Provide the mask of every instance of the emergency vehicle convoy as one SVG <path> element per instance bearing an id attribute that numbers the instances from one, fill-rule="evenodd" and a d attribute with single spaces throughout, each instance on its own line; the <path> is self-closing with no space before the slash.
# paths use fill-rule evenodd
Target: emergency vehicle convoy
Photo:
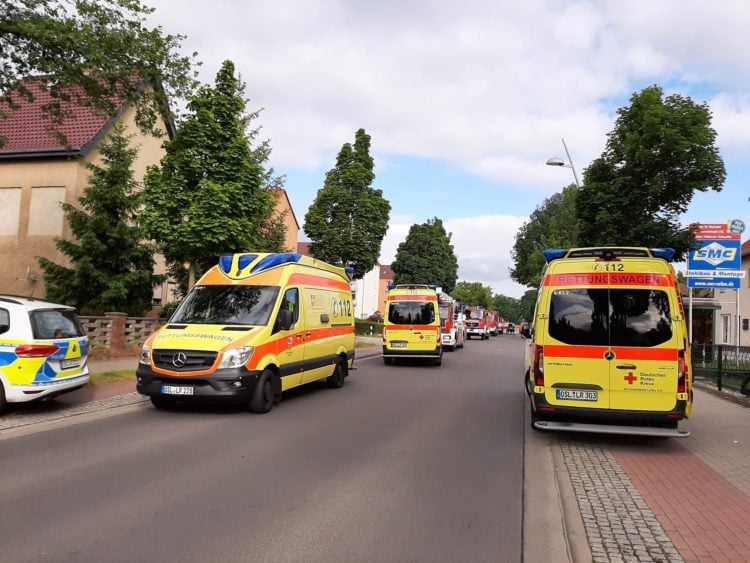
<path id="1" fill-rule="evenodd" d="M 458 311 L 460 304 L 448 294 L 443 292 L 437 292 L 438 298 L 441 332 L 441 343 L 444 348 L 453 351 L 458 348 L 463 348 L 465 341 L 465 334 L 463 324 L 458 317 Z"/>
<path id="2" fill-rule="evenodd" d="M 483 340 L 488 340 L 490 335 L 489 328 L 489 315 L 485 308 L 478 306 L 474 307 L 468 307 L 463 310 L 466 318 L 466 326 L 467 338 L 471 338 L 473 336 L 478 336 Z"/>
<path id="3" fill-rule="evenodd" d="M 491 336 L 497 336 L 499 333 L 499 315 L 497 311 L 488 311 L 488 331 Z"/>
<path id="4" fill-rule="evenodd" d="M 690 417 L 693 397 L 690 352 L 685 314 L 671 260 L 674 250 L 665 248 L 604 247 L 545 250 L 546 261 L 532 325 L 521 329 L 528 339 L 526 389 L 531 402 L 532 426 L 537 429 L 630 434 L 675 437 L 689 436 L 689 432 L 678 429 L 678 421 Z"/>
<path id="5" fill-rule="evenodd" d="M 390 286 L 386 301 L 386 312 L 382 337 L 383 341 L 383 362 L 391 365 L 396 358 L 423 358 L 428 359 L 438 366 L 442 364 L 441 322 L 436 287 L 424 284 L 404 284 Z"/>
<path id="6" fill-rule="evenodd" d="M 344 269 L 298 254 L 243 253 L 221 256 L 218 265 L 209 270 L 189 293 L 166 325 L 146 339 L 136 373 L 138 393 L 148 395 L 156 408 L 167 408 L 179 401 L 231 402 L 246 403 L 252 412 L 267 413 L 280 400 L 283 391 L 324 378 L 330 387 L 338 388 L 343 385 L 353 361 L 355 340 L 352 297 L 349 279 Z"/>

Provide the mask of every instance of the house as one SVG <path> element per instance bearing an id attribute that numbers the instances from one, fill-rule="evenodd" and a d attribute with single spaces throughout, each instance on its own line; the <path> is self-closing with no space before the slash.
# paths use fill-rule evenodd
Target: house
<path id="1" fill-rule="evenodd" d="M 139 150 L 133 169 L 136 180 L 142 180 L 148 166 L 158 164 L 163 154 L 162 139 L 143 134 L 135 124 L 135 107 L 124 103 L 115 116 L 109 119 L 99 115 L 92 109 L 69 102 L 65 109 L 70 115 L 58 128 L 67 137 L 67 147 L 50 131 L 50 123 L 43 114 L 43 106 L 51 102 L 51 96 L 38 79 L 31 78 L 24 81 L 25 86 L 34 93 L 35 100 L 18 99 L 16 108 L 2 108 L 10 114 L 7 119 L 0 118 L 0 136 L 6 140 L 0 150 L 0 213 L 4 219 L 0 223 L 0 253 L 5 257 L 5 267 L 0 270 L 0 291 L 14 294 L 45 296 L 43 276 L 36 257 L 42 256 L 60 264 L 70 264 L 66 256 L 56 249 L 55 237 L 71 238 L 60 202 L 75 204 L 88 184 L 89 173 L 86 163 L 102 164 L 98 146 L 116 122 L 124 122 L 126 134 L 133 135 L 133 143 Z M 171 124 L 163 122 L 156 127 L 165 136 L 170 137 L 174 132 Z"/>
<path id="2" fill-rule="evenodd" d="M 0 213 L 3 219 L 0 223 L 0 250 L 6 265 L 0 271 L 0 293 L 45 296 L 43 275 L 36 258 L 42 256 L 56 263 L 70 265 L 68 258 L 58 251 L 54 242 L 57 237 L 70 238 L 72 234 L 66 222 L 60 202 L 75 204 L 88 184 L 89 172 L 86 163 L 102 164 L 98 146 L 117 121 L 125 124 L 125 135 L 132 135 L 131 143 L 139 149 L 133 168 L 135 181 L 141 181 L 148 167 L 159 163 L 165 152 L 162 146 L 164 138 L 172 138 L 174 131 L 172 124 L 162 121 L 156 128 L 163 134 L 161 138 L 145 134 L 135 125 L 135 107 L 126 103 L 122 105 L 116 115 L 109 119 L 99 115 L 92 109 L 69 102 L 66 109 L 70 116 L 58 127 L 67 139 L 67 147 L 50 131 L 50 123 L 43 114 L 43 107 L 51 101 L 50 93 L 40 87 L 39 80 L 31 78 L 23 82 L 35 95 L 33 102 L 18 98 L 16 108 L 2 107 L 10 116 L 6 119 L 0 118 L 0 136 L 6 140 L 0 148 Z M 299 226 L 285 189 L 272 190 L 276 200 L 276 212 L 282 214 L 287 227 L 286 248 L 296 248 Z M 177 284 L 167 283 L 155 289 L 154 303 L 175 301 Z M 156 256 L 156 273 L 165 273 L 164 260 Z"/>

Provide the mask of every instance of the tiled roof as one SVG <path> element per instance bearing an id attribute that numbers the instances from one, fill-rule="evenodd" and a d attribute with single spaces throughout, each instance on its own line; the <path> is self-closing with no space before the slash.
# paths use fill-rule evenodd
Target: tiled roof
<path id="1" fill-rule="evenodd" d="M 379 279 L 384 280 L 394 280 L 394 273 L 390 265 L 380 265 L 380 274 Z"/>
<path id="2" fill-rule="evenodd" d="M 306 256 L 311 256 L 310 253 L 309 248 L 311 243 L 309 242 L 298 242 L 297 245 L 297 253 Z"/>
<path id="3" fill-rule="evenodd" d="M 741 256 L 745 256 L 749 254 L 750 254 L 750 238 L 741 245 Z"/>
<path id="4" fill-rule="evenodd" d="M 53 152 L 69 149 L 80 150 L 95 138 L 109 120 L 97 114 L 93 109 L 75 104 L 72 100 L 68 103 L 63 102 L 63 109 L 71 114 L 56 128 L 65 135 L 70 146 L 67 147 L 59 142 L 51 132 L 54 123 L 44 117 L 42 108 L 54 100 L 49 92 L 42 88 L 39 80 L 27 79 L 23 84 L 34 94 L 34 100 L 30 102 L 17 96 L 13 99 L 18 108 L 10 109 L 6 103 L 2 108 L 11 115 L 6 119 L 0 117 L 0 136 L 5 137 L 5 143 L 0 149 L 0 154 L 15 153 Z"/>

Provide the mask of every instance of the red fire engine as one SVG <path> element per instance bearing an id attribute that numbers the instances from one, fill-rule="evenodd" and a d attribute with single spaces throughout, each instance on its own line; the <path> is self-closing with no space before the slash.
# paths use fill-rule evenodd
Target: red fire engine
<path id="1" fill-rule="evenodd" d="M 466 318 L 467 338 L 471 338 L 473 336 L 480 336 L 483 341 L 489 339 L 489 318 L 487 310 L 483 307 L 477 306 L 475 307 L 469 307 L 465 308 L 464 313 Z"/>
<path id="2" fill-rule="evenodd" d="M 463 348 L 465 340 L 464 326 L 457 317 L 457 312 L 458 302 L 446 293 L 440 292 L 438 296 L 439 311 L 441 327 L 441 345 L 451 351 L 457 348 Z"/>

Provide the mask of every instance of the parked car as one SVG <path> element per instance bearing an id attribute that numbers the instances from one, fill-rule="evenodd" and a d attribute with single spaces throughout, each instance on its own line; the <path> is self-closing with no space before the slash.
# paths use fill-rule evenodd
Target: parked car
<path id="1" fill-rule="evenodd" d="M 26 402 L 51 398 L 81 388 L 89 382 L 89 371 L 86 363 L 88 355 L 88 338 L 72 307 L 34 298 L 8 295 L 0 295 L 0 412 L 9 403 Z"/>

